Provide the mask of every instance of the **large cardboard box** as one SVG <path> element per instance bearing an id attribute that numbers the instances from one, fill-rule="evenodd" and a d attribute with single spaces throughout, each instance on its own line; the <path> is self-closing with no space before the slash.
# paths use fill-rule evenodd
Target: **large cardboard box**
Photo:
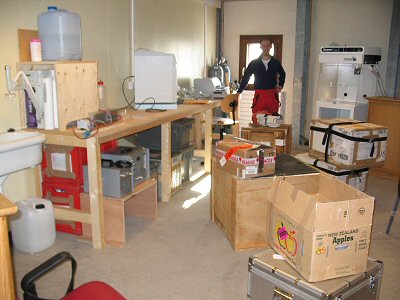
<path id="1" fill-rule="evenodd" d="M 314 282 L 364 272 L 366 268 L 369 248 L 374 202 L 373 198 L 327 174 L 304 176 L 301 182 L 297 177 L 295 182 L 289 177 L 276 177 L 270 192 L 270 221 L 268 229 L 270 246 L 281 255 L 304 277 L 310 282 Z"/>
<path id="2" fill-rule="evenodd" d="M 386 154 L 386 141 L 388 133 L 387 127 L 370 123 L 366 123 L 350 119 L 333 118 L 331 119 L 317 119 L 311 121 L 310 134 L 310 148 L 309 152 L 310 156 L 328 162 L 345 169 L 359 169 L 365 167 L 383 166 Z"/>
<path id="3" fill-rule="evenodd" d="M 211 219 L 221 228 L 230 242 L 233 249 L 236 250 L 265 247 L 268 246 L 267 241 L 267 222 L 269 222 L 269 210 L 268 201 L 269 193 L 273 183 L 274 176 L 288 176 L 297 177 L 301 180 L 305 180 L 299 174 L 319 173 L 317 169 L 306 165 L 300 161 L 289 155 L 284 154 L 277 157 L 276 166 L 276 174 L 272 176 L 244 179 L 238 177 L 232 174 L 227 173 L 223 169 L 215 168 L 216 160 L 213 158 L 211 199 L 210 204 Z"/>
<path id="4" fill-rule="evenodd" d="M 246 142 L 235 140 L 223 140 L 216 143 L 216 156 L 217 160 L 216 167 L 222 169 L 227 172 L 242 178 L 259 177 L 274 174 L 275 170 L 276 152 L 274 147 L 270 147 L 265 145 L 257 145 L 250 142 Z"/>
<path id="5" fill-rule="evenodd" d="M 307 153 L 302 153 L 294 156 L 301 161 L 314 166 L 320 170 L 327 173 L 348 184 L 364 192 L 366 189 L 369 168 L 364 168 L 351 170 L 343 169 L 334 165 L 312 157 Z"/>

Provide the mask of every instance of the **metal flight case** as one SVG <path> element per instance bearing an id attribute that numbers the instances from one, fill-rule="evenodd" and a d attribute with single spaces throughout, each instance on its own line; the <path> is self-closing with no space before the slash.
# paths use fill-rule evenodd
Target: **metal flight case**
<path id="1" fill-rule="evenodd" d="M 250 258 L 248 268 L 249 273 L 248 282 L 248 293 L 247 298 L 253 300 L 317 300 L 321 299 L 332 300 L 374 300 L 379 299 L 380 288 L 383 271 L 383 262 L 369 258 L 366 272 L 360 273 L 355 275 L 343 277 L 312 283 L 307 281 L 284 260 L 273 258 L 274 250 L 267 250 Z"/>

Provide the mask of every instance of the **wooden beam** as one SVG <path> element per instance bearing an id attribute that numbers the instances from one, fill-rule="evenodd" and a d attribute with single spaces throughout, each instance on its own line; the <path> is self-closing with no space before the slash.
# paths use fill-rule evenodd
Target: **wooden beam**
<path id="1" fill-rule="evenodd" d="M 18 209 L 17 206 L 4 196 L 0 193 L 0 299 L 8 299 L 15 300 L 15 289 L 13 271 L 12 263 L 12 259 L 10 251 L 8 235 L 8 228 L 6 216 L 16 213 Z"/>
<path id="2" fill-rule="evenodd" d="M 98 249 L 102 249 L 105 244 L 104 231 L 104 215 L 103 206 L 102 185 L 102 181 L 100 151 L 100 145 L 98 141 L 97 136 L 95 136 L 88 139 L 87 140 L 88 170 L 89 178 L 90 211 L 93 239 L 93 247 Z"/>
<path id="3" fill-rule="evenodd" d="M 54 206 L 54 209 L 55 219 L 62 220 L 80 222 L 87 224 L 91 224 L 91 217 L 90 213 L 84 212 L 80 210 L 75 209 L 56 206 Z"/>
<path id="4" fill-rule="evenodd" d="M 211 109 L 205 111 L 205 126 L 204 130 L 205 134 L 205 144 L 204 169 L 206 173 L 210 173 L 211 171 L 211 167 L 212 147 L 212 122 L 213 110 Z"/>
<path id="5" fill-rule="evenodd" d="M 201 149 L 202 147 L 202 141 L 203 137 L 202 130 L 202 125 L 203 113 L 199 113 L 194 115 L 195 119 L 195 148 L 197 149 Z"/>
<path id="6" fill-rule="evenodd" d="M 167 122 L 161 125 L 161 165 L 162 196 L 162 202 L 169 202 L 171 195 L 171 185 L 172 179 L 171 174 L 172 170 L 171 161 L 171 122 Z"/>

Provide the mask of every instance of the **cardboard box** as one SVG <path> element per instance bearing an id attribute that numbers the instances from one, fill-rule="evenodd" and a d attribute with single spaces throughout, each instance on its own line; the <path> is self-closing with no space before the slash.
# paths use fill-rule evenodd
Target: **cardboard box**
<path id="1" fill-rule="evenodd" d="M 303 180 L 299 174 L 318 173 L 317 169 L 306 165 L 286 153 L 277 157 L 275 175 L 271 176 L 245 179 L 240 178 L 215 167 L 216 162 L 213 158 L 212 173 L 212 182 L 210 208 L 211 214 L 211 218 L 223 231 L 230 242 L 233 249 L 236 250 L 265 247 L 268 246 L 267 241 L 267 222 L 269 222 L 269 212 L 268 197 L 275 176 L 284 176 L 298 177 Z"/>
<path id="2" fill-rule="evenodd" d="M 271 208 L 270 221 L 268 229 L 270 246 L 281 255 L 304 277 L 310 282 L 314 282 L 364 272 L 366 269 L 370 239 L 374 202 L 373 198 L 331 176 L 321 173 L 321 174 L 304 176 L 302 182 L 297 177 L 295 182 L 289 177 L 276 177 L 270 192 L 270 202 Z"/>
<path id="3" fill-rule="evenodd" d="M 386 153 L 386 142 L 388 131 L 387 127 L 370 123 L 365 123 L 350 119 L 331 118 L 333 119 L 317 119 L 311 121 L 310 134 L 310 148 L 309 152 L 310 156 L 328 162 L 345 169 L 359 169 L 365 167 L 372 167 L 381 166 L 384 164 Z"/>
<path id="4" fill-rule="evenodd" d="M 262 142 L 269 146 L 272 146 L 276 148 L 276 153 L 280 154 L 284 153 L 289 154 L 291 153 L 292 135 L 292 126 L 289 124 L 281 124 L 279 127 L 275 128 L 259 126 L 257 127 L 247 127 L 241 129 L 241 137 L 248 140 L 253 141 Z"/>
<path id="5" fill-rule="evenodd" d="M 336 166 L 332 164 L 316 159 L 312 157 L 307 153 L 302 153 L 295 156 L 299 160 L 310 165 L 314 166 L 320 170 L 327 173 L 348 184 L 364 192 L 366 189 L 369 168 L 365 168 L 352 170 L 343 169 Z"/>
<path id="6" fill-rule="evenodd" d="M 253 144 L 250 142 L 246 142 L 235 140 L 223 140 L 216 143 L 216 154 L 217 160 L 216 167 L 222 169 L 227 172 L 242 178 L 246 178 L 270 175 L 275 173 L 276 152 L 274 147 Z"/>

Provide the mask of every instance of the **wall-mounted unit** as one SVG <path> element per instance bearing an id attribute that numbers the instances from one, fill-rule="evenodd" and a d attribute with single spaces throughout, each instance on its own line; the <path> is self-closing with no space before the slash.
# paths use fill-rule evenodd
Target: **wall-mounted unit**
<path id="1" fill-rule="evenodd" d="M 37 128 L 46 129 L 65 129 L 68 123 L 72 121 L 89 117 L 89 113 L 95 112 L 99 110 L 99 106 L 97 92 L 97 62 L 63 61 L 48 61 L 46 62 L 25 62 L 17 64 L 18 71 L 21 71 L 25 73 L 34 91 L 40 106 L 39 113 L 35 113 Z M 32 108 L 26 105 L 27 96 L 21 93 L 21 113 L 22 127 L 36 127 L 30 120 L 27 111 Z"/>
<path id="2" fill-rule="evenodd" d="M 320 67 L 316 100 L 315 118 L 350 118 L 367 121 L 368 104 L 365 98 L 376 94 L 376 88 L 379 75 L 378 64 L 381 59 L 381 52 L 380 48 L 368 48 L 361 46 L 331 46 L 327 47 L 322 47 L 319 56 Z"/>

